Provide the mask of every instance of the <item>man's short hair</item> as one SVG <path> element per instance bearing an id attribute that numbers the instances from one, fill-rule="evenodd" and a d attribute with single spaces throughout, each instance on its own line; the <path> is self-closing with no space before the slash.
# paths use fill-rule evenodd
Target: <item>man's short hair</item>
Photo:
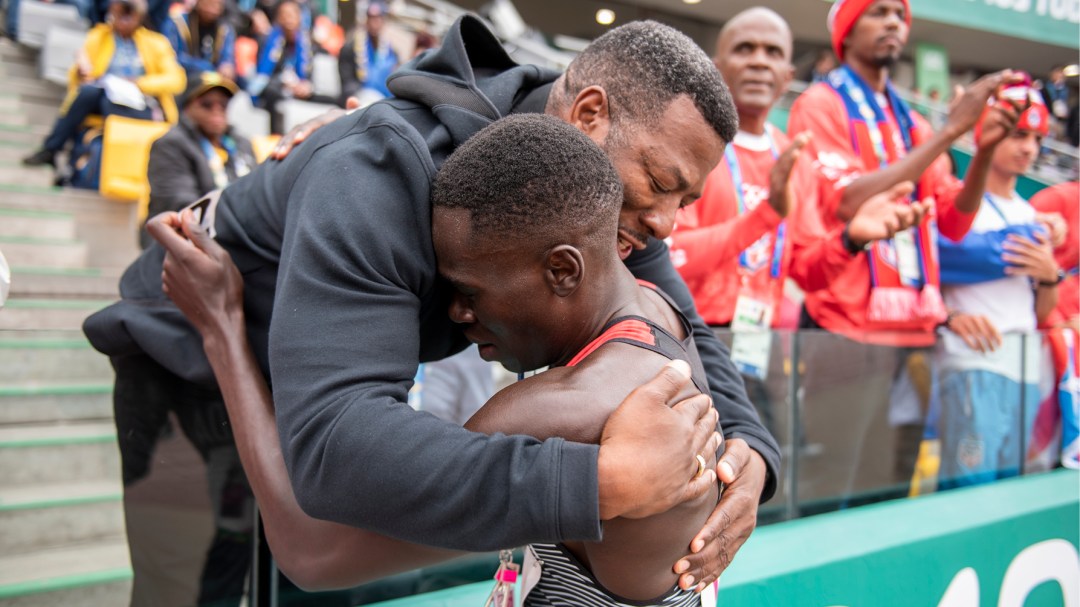
<path id="1" fill-rule="evenodd" d="M 603 87 L 607 94 L 611 121 L 621 127 L 637 122 L 646 127 L 656 123 L 671 102 L 681 95 L 688 95 L 705 120 L 725 142 L 732 140 L 738 128 L 738 117 L 729 91 L 713 62 L 693 40 L 670 26 L 649 20 L 632 22 L 613 29 L 593 41 L 568 67 L 564 80 L 563 103 L 570 104 L 583 89 L 595 85 Z"/>
<path id="2" fill-rule="evenodd" d="M 583 133 L 565 122 L 544 114 L 519 114 L 500 119 L 474 135 L 445 161 L 435 180 L 432 201 L 435 208 L 464 209 L 469 211 L 474 235 L 508 237 L 519 241 L 535 238 L 551 245 L 559 243 L 575 244 L 575 239 L 587 244 L 606 242 L 614 253 L 618 216 L 622 202 L 622 184 L 607 155 Z"/>

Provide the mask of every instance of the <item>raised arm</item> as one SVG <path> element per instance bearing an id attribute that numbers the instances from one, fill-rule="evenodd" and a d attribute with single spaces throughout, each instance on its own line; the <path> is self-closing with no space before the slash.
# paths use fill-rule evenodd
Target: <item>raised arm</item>
<path id="1" fill-rule="evenodd" d="M 878 170 L 865 173 L 856 179 L 845 188 L 838 212 L 839 217 L 846 220 L 852 217 L 859 206 L 873 195 L 886 190 L 903 181 L 917 182 L 925 170 L 961 136 L 972 129 L 991 99 L 1002 85 L 1012 81 L 1015 77 L 1009 69 L 982 77 L 966 89 L 961 89 L 951 107 L 946 125 L 940 132 L 932 134 L 909 152 L 905 157 Z M 980 146 L 972 163 L 971 186 L 964 189 L 956 199 L 957 210 L 967 213 L 977 210 L 985 182 L 984 172 L 989 161 L 989 155 Z"/>

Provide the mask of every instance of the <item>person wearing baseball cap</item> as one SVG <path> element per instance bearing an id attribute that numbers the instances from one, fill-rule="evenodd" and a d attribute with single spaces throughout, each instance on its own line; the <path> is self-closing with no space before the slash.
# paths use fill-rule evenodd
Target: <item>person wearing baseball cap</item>
<path id="1" fill-rule="evenodd" d="M 1052 242 L 1055 230 L 1043 223 L 1037 210 L 1015 191 L 1017 179 L 1033 166 L 1049 126 L 1049 111 L 1027 83 L 1006 89 L 1004 96 L 1027 104 L 1016 125 L 994 149 L 989 166 L 984 197 L 967 236 L 958 243 L 941 242 L 943 295 L 949 311 L 949 332 L 943 336 L 939 369 L 941 393 L 941 466 L 939 487 L 967 486 L 1016 475 L 1023 455 L 1019 433 L 1029 437 L 1041 397 L 1038 372 L 1021 374 L 1016 364 L 1040 352 L 1036 347 L 1026 353 L 1018 336 L 1001 337 L 1010 333 L 1031 333 L 1050 316 L 1058 302 L 1059 285 L 1067 276 L 1055 260 Z M 974 132 L 977 143 L 984 139 L 993 109 L 988 107 Z M 1021 398 L 1029 406 L 1020 408 Z"/>
<path id="2" fill-rule="evenodd" d="M 33 166 L 55 163 L 55 155 L 84 128 L 101 127 L 106 116 L 113 114 L 151 120 L 165 120 L 174 124 L 179 117 L 173 96 L 184 90 L 186 77 L 165 37 L 142 26 L 141 22 L 146 12 L 146 0 L 111 0 L 106 21 L 90 30 L 69 72 L 69 86 L 59 117 L 39 150 L 22 160 L 24 165 Z M 122 88 L 130 89 L 124 95 L 117 93 Z M 134 83 L 134 89 L 123 81 Z"/>
<path id="3" fill-rule="evenodd" d="M 247 174 L 256 164 L 251 145 L 248 140 L 232 132 L 226 120 L 226 106 L 238 89 L 236 85 L 215 72 L 203 72 L 192 79 L 182 97 L 182 113 L 179 123 L 153 144 L 149 158 L 148 177 L 151 188 L 148 217 L 170 210 L 177 211 L 210 191 L 224 187 L 234 180 Z M 144 247 L 150 243 L 144 229 L 139 237 Z"/>
<path id="4" fill-rule="evenodd" d="M 844 63 L 822 82 L 814 85 L 794 103 L 788 130 L 794 135 L 805 131 L 813 135 L 806 150 L 820 170 L 819 211 L 826 234 L 849 219 L 868 198 L 904 182 L 914 183 L 913 201 L 932 201 L 933 208 L 916 226 L 900 232 L 892 239 L 871 244 L 853 240 L 846 231 L 840 236 L 850 258 L 842 280 L 833 281 L 829 288 L 807 295 L 801 324 L 844 334 L 859 341 L 901 346 L 928 346 L 935 342 L 935 328 L 946 316 L 939 289 L 935 232 L 957 241 L 967 232 L 981 201 L 992 150 L 1014 126 L 1019 112 L 1010 102 L 997 105 L 991 112 L 965 183 L 953 177 L 943 156 L 958 137 L 972 128 L 998 87 L 1015 79 L 1008 70 L 984 77 L 959 94 L 944 129 L 938 134 L 898 96 L 889 79 L 890 69 L 898 61 L 908 38 L 912 17 L 907 0 L 840 0 L 832 7 L 829 20 L 834 50 Z M 821 235 L 795 230 L 792 239 L 813 240 Z"/>

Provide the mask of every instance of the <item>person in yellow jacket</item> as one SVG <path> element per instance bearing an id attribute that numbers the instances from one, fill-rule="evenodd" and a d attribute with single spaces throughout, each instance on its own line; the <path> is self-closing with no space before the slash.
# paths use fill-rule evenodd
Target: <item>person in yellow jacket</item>
<path id="1" fill-rule="evenodd" d="M 61 109 L 61 114 L 40 150 L 23 159 L 23 164 L 30 166 L 49 164 L 55 166 L 55 155 L 84 127 L 100 126 L 106 116 L 113 114 L 150 120 L 165 120 L 173 124 L 179 119 L 174 96 L 184 91 L 186 83 L 185 72 L 178 62 L 171 46 L 165 37 L 140 25 L 146 11 L 145 0 L 111 0 L 105 23 L 97 25 L 91 30 L 70 71 L 68 92 Z"/>

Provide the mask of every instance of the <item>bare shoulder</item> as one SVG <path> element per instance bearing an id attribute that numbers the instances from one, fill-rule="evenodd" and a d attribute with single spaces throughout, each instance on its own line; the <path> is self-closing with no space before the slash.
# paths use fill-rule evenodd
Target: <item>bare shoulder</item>
<path id="1" fill-rule="evenodd" d="M 578 442 L 591 442 L 589 432 L 585 432 L 584 428 L 591 425 L 589 417 L 580 405 L 587 397 L 590 387 L 582 383 L 583 376 L 577 368 L 559 367 L 517 382 L 498 392 L 464 424 L 467 429 L 488 434 L 498 433 L 527 435 L 543 440 L 553 437 L 560 437 Z"/>
<path id="2" fill-rule="evenodd" d="M 597 444 L 608 417 L 631 392 L 654 377 L 669 360 L 658 353 L 625 343 L 612 342 L 604 345 L 577 366 L 555 368 L 511 385 L 494 395 L 466 424 L 465 428 L 482 433 L 524 434 L 543 440 L 553 437 L 559 437 L 576 442 Z M 698 393 L 692 386 L 683 397 Z"/>

